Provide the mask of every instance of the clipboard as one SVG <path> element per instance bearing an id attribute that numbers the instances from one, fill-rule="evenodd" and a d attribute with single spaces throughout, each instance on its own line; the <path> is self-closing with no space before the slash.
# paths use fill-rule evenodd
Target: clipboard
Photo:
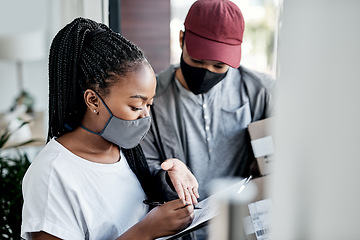
<path id="1" fill-rule="evenodd" d="M 247 183 L 249 182 L 252 176 L 241 180 L 225 189 L 218 192 L 199 202 L 196 206 L 202 209 L 194 209 L 194 218 L 192 223 L 186 228 L 182 231 L 176 234 L 156 239 L 157 240 L 173 240 L 186 235 L 209 224 L 211 219 L 212 219 L 218 215 L 217 202 L 217 198 L 220 196 L 230 192 L 239 194 L 245 188 Z M 239 193 L 238 191 L 241 189 Z"/>

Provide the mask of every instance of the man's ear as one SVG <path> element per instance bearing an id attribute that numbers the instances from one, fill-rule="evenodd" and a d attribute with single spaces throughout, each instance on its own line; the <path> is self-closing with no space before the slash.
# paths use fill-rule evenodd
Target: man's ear
<path id="1" fill-rule="evenodd" d="M 84 99 L 85 103 L 92 113 L 93 112 L 98 112 L 99 102 L 100 101 L 99 97 L 93 90 L 89 89 L 88 89 L 84 92 Z"/>
<path id="2" fill-rule="evenodd" d="M 179 35 L 179 41 L 181 49 L 183 49 L 184 45 L 183 47 L 184 41 L 184 31 L 180 30 Z"/>

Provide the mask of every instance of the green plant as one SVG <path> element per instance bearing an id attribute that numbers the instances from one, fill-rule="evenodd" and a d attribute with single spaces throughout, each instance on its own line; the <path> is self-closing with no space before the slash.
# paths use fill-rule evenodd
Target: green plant
<path id="1" fill-rule="evenodd" d="M 38 140 L 30 140 L 13 146 L 5 147 L 6 144 L 12 133 L 5 129 L 3 133 L 0 136 L 0 205 L 0 239 L 20 239 L 21 219 L 23 201 L 22 194 L 22 179 L 30 163 L 26 154 L 21 152 L 18 148 Z M 24 122 L 19 128 L 20 128 L 29 122 Z"/>

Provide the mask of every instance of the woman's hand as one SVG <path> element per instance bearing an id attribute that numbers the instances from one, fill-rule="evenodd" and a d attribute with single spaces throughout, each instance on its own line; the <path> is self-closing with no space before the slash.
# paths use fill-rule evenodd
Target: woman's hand
<path id="1" fill-rule="evenodd" d="M 145 231 L 151 234 L 154 239 L 156 238 L 174 234 L 184 229 L 190 225 L 194 217 L 194 209 L 192 204 L 187 204 L 184 199 L 175 199 L 177 200 L 170 201 L 160 206 L 153 208 L 145 217 L 142 221 L 141 221 Z"/>
<path id="2" fill-rule="evenodd" d="M 131 240 L 136 239 L 149 240 L 153 240 L 157 238 L 175 234 L 179 232 L 184 229 L 190 225 L 194 217 L 194 208 L 192 204 L 186 204 L 185 199 L 177 199 L 172 201 L 167 202 L 160 206 L 153 208 L 144 218 L 144 219 L 137 223 L 116 239 L 119 240 Z"/>
<path id="3" fill-rule="evenodd" d="M 198 189 L 198 183 L 196 179 L 184 163 L 178 159 L 172 158 L 174 159 L 168 159 L 164 161 L 161 165 L 162 169 L 168 172 L 168 174 L 177 193 L 180 199 L 185 199 L 188 204 L 194 204 L 194 205 L 198 203 L 197 198 L 199 198 Z"/>

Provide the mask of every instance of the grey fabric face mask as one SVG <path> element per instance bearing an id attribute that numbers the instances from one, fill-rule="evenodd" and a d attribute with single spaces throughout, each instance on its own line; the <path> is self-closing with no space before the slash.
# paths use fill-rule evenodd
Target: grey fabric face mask
<path id="1" fill-rule="evenodd" d="M 143 139 L 146 135 L 150 128 L 151 122 L 151 117 L 149 116 L 134 120 L 123 120 L 113 115 L 111 111 L 101 97 L 96 93 L 99 97 L 107 109 L 110 114 L 110 116 L 107 122 L 101 132 L 97 133 L 90 130 L 81 125 L 81 127 L 87 131 L 102 137 L 108 141 L 113 143 L 117 145 L 122 148 L 129 149 L 136 147 Z"/>

